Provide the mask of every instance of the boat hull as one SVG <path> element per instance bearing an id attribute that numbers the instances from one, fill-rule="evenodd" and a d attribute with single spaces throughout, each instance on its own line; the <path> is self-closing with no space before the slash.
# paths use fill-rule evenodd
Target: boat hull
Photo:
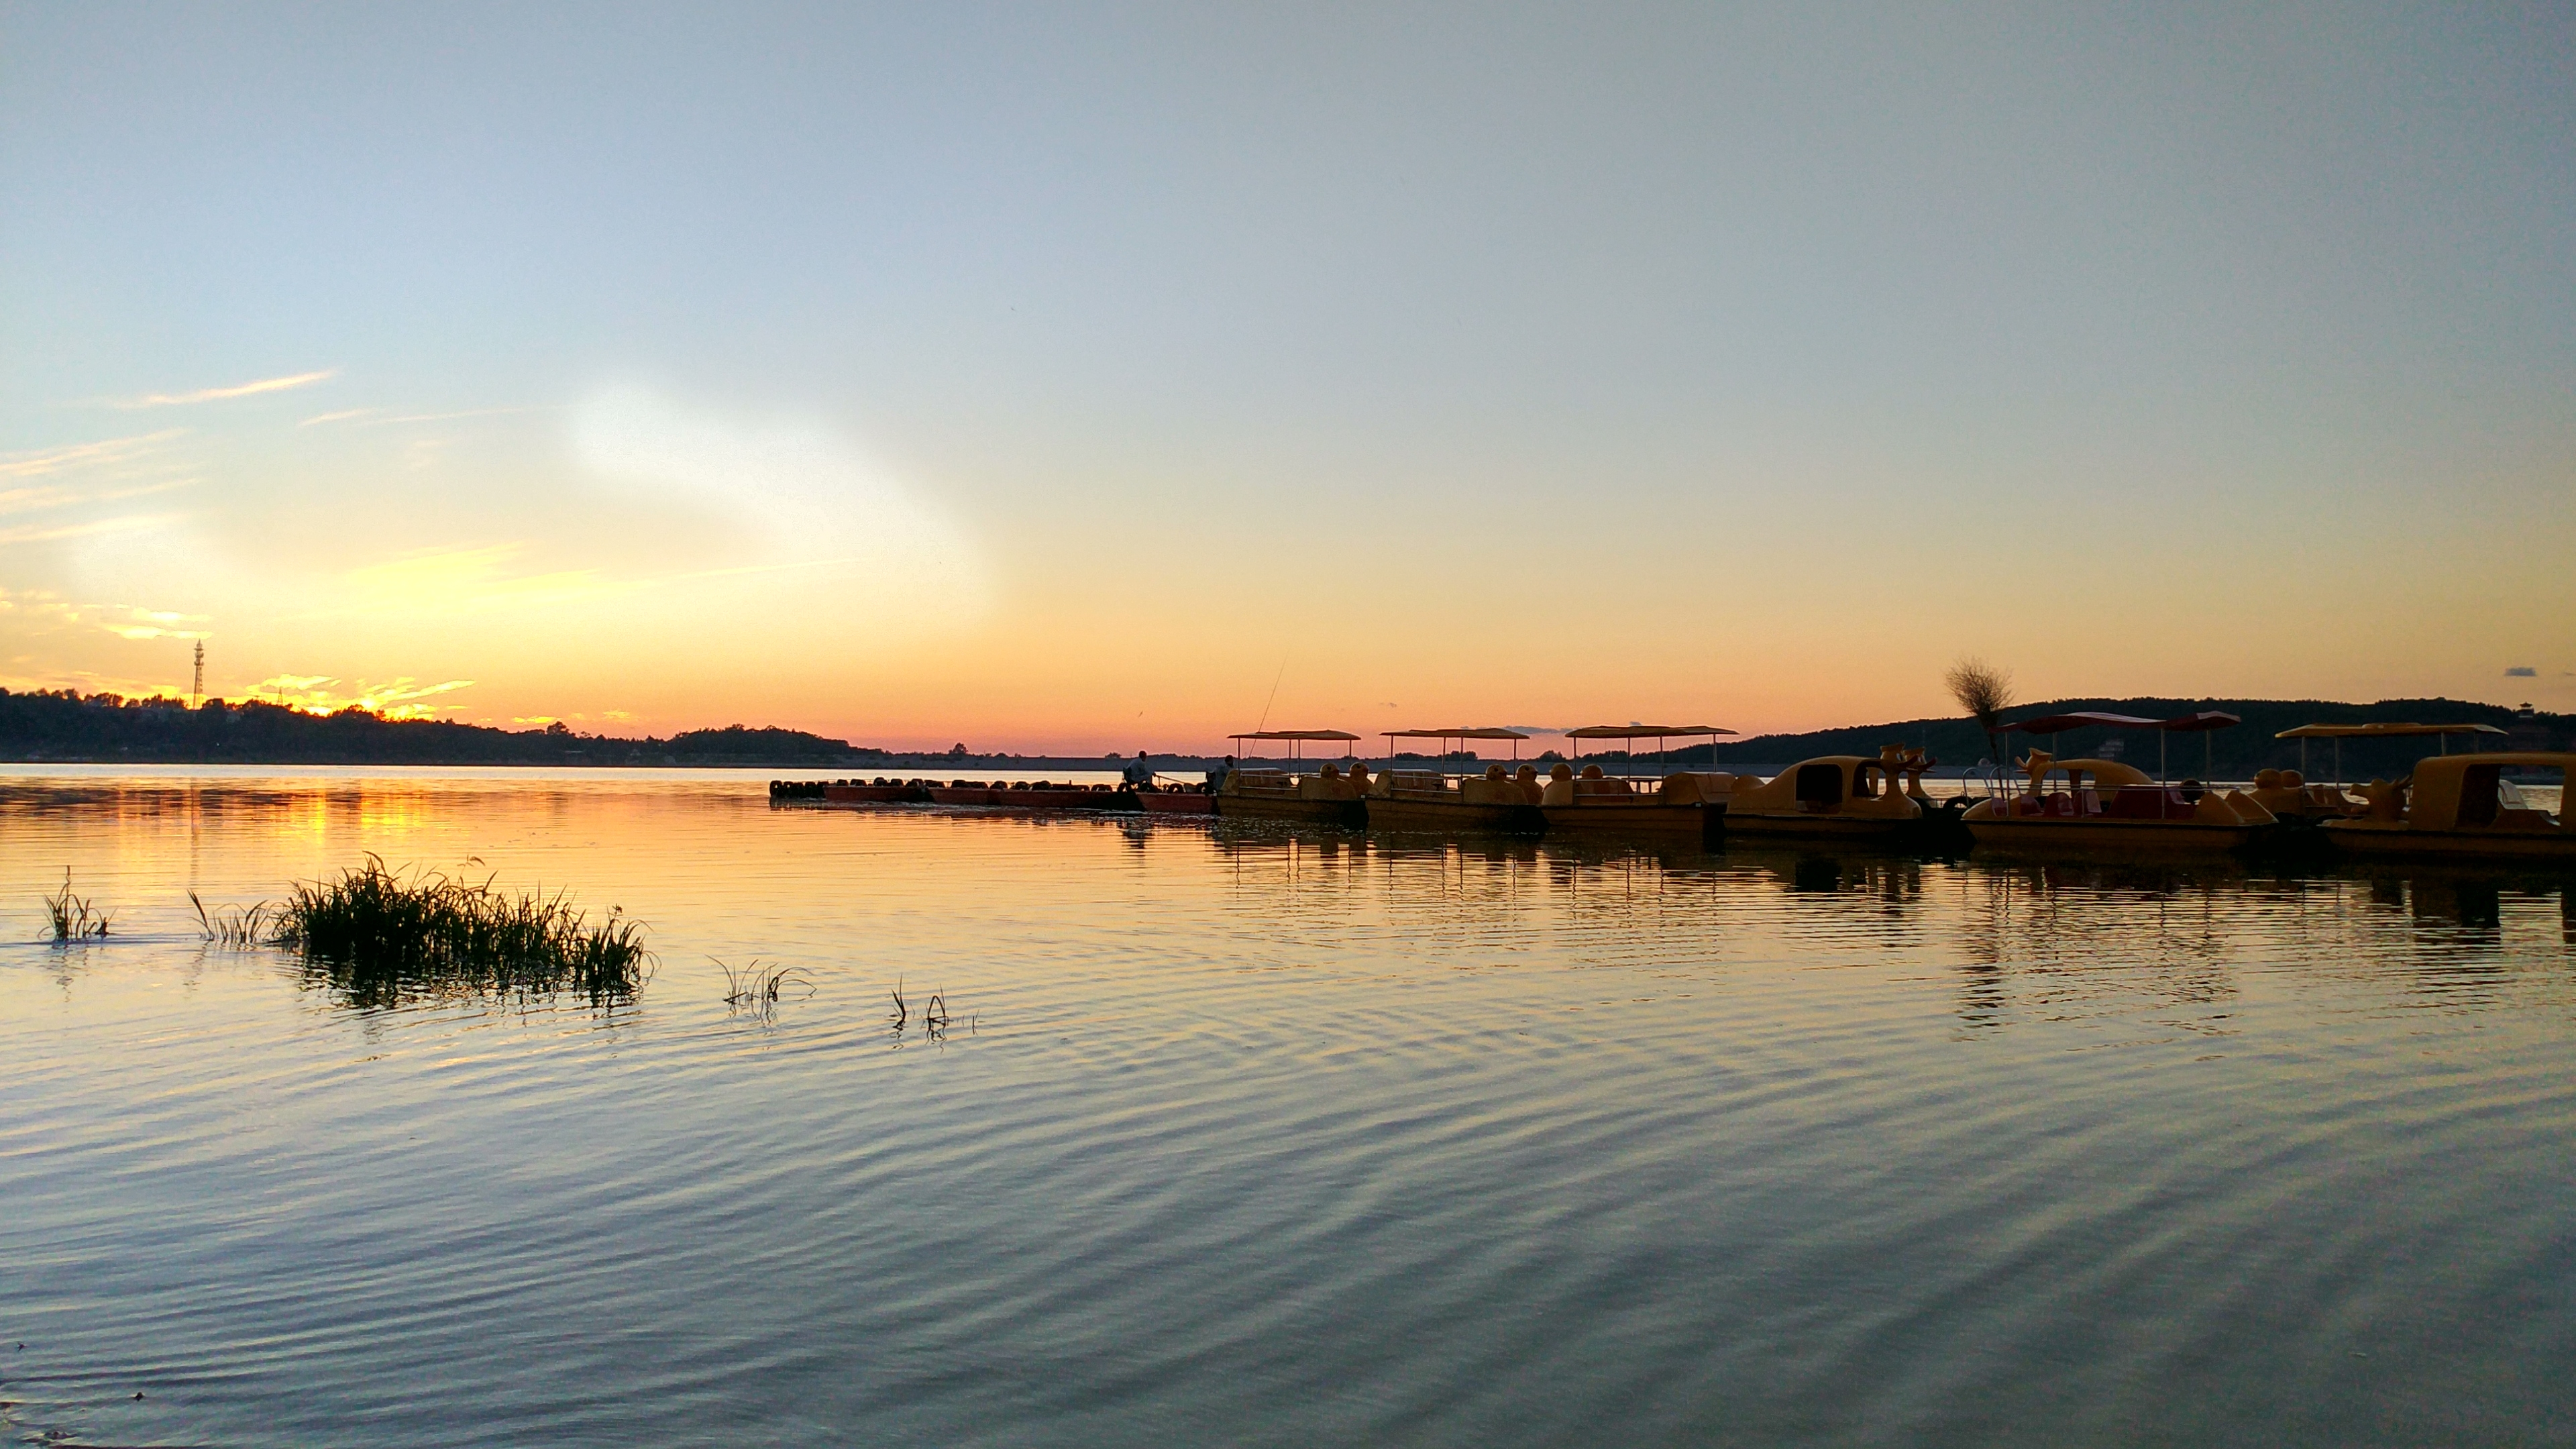
<path id="1" fill-rule="evenodd" d="M 1369 823 L 1369 802 L 1358 800 L 1314 800 L 1288 796 L 1251 795 L 1222 793 L 1214 797 L 1214 813 L 1221 818 L 1284 820 L 1357 829 Z"/>
<path id="2" fill-rule="evenodd" d="M 1526 804 L 1471 804 L 1454 801 L 1412 800 L 1395 797 L 1374 797 L 1366 802 L 1368 824 L 1371 829 L 1432 833 L 1493 833 L 1533 835 L 1545 833 L 1549 819 L 1540 807 Z"/>
<path id="3" fill-rule="evenodd" d="M 980 787 L 931 786 L 927 788 L 928 799 L 933 803 L 945 806 L 984 806 L 1000 803 L 994 797 L 1009 793 Z"/>
<path id="4" fill-rule="evenodd" d="M 1211 815 L 1216 813 L 1216 797 L 1202 791 L 1156 791 L 1136 793 L 1134 797 L 1139 808 L 1146 814 Z"/>
<path id="5" fill-rule="evenodd" d="M 2527 862 L 2576 867 L 2576 836 L 2563 831 L 2499 832 L 2352 828 L 2328 824 L 2318 832 L 2339 852 L 2374 858 L 2452 859 Z"/>
<path id="6" fill-rule="evenodd" d="M 1966 827 L 1978 847 L 2006 850 L 2073 851 L 2095 854 L 2223 853 L 2252 846 L 2266 827 L 2240 824 L 2228 825 L 2181 820 L 2163 821 L 2039 817 L 2030 819 L 1966 821 Z"/>
<path id="7" fill-rule="evenodd" d="M 1906 838 L 1921 831 L 1921 821 L 1913 818 L 1893 818 L 1814 813 L 1745 812 L 1730 808 L 1722 815 L 1722 835 L 1738 836 L 1841 840 L 1857 842 L 1891 842 Z"/>
<path id="8" fill-rule="evenodd" d="M 1011 789 L 994 791 L 994 804 L 1004 807 L 1042 813 L 1133 811 L 1137 809 L 1134 792 L 1120 791 Z"/>
<path id="9" fill-rule="evenodd" d="M 1585 804 L 1541 806 L 1549 833 L 1575 834 L 1614 833 L 1700 840 L 1716 829 L 1724 808 L 1712 809 L 1699 805 L 1669 805 L 1648 801 L 1631 804 Z"/>

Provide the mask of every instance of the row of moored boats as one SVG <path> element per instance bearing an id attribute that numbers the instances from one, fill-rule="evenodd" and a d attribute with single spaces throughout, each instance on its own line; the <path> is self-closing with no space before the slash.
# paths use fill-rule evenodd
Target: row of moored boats
<path id="1" fill-rule="evenodd" d="M 1808 759 L 1772 776 L 1678 769 L 1648 780 L 1606 773 L 1598 762 L 1488 763 L 1449 768 L 1474 743 L 1527 739 L 1517 730 L 1475 728 L 1389 732 L 1386 768 L 1350 756 L 1311 767 L 1293 756 L 1312 744 L 1352 745 L 1361 737 L 1336 730 L 1263 730 L 1235 736 L 1239 747 L 1286 746 L 1290 761 L 1215 771 L 1206 786 L 1091 786 L 912 780 L 773 782 L 773 803 L 851 806 L 927 804 L 1044 812 L 1195 814 L 1419 833 L 1600 834 L 1707 843 L 1730 836 L 1880 845 L 2121 854 L 2222 852 L 2301 843 L 2364 855 L 2465 856 L 2576 863 L 2576 828 L 2526 796 L 2525 783 L 2562 783 L 2576 753 L 2449 753 L 2453 736 L 2502 733 L 2487 725 L 2309 725 L 2281 737 L 2336 742 L 2357 738 L 2439 738 L 2442 752 L 2419 760 L 2408 775 L 2354 786 L 2312 783 L 2298 770 L 2260 770 L 2248 787 L 2166 780 L 2113 757 L 2062 758 L 2035 748 L 2011 770 L 1971 784 L 1969 793 L 1936 798 L 1923 783 L 1934 762 L 1918 749 L 1888 744 L 1876 756 L 1832 755 Z M 2022 721 L 2006 728 L 2035 737 L 2094 727 L 2200 733 L 2238 723 L 2234 716 L 2205 711 L 2164 721 L 2086 712 Z M 1732 733 L 1713 726 L 1636 725 L 1569 730 L 1570 741 L 1624 739 L 1633 748 L 1614 760 L 1624 768 L 1636 743 Z M 1407 757 L 1396 753 L 1395 738 L 1441 741 L 1440 754 Z"/>

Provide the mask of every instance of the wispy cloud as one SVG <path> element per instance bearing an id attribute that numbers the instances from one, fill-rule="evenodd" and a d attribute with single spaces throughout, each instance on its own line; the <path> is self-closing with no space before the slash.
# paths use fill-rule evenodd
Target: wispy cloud
<path id="1" fill-rule="evenodd" d="M 166 524 L 180 515 L 162 513 L 117 517 L 78 524 L 47 527 L 29 525 L 0 530 L 0 545 L 23 544 L 146 530 Z"/>
<path id="2" fill-rule="evenodd" d="M 186 429 L 166 429 L 155 432 L 62 447 L 0 455 L 0 478 L 21 478 L 41 476 L 73 469 L 125 461 L 156 450 L 163 444 L 184 434 Z"/>
<path id="3" fill-rule="evenodd" d="M 36 486 L 5 489 L 0 489 L 0 515 L 52 508 L 83 500 L 81 495 L 58 487 Z"/>
<path id="4" fill-rule="evenodd" d="M 157 393 L 129 399 L 113 400 L 110 405 L 121 410 L 137 410 L 170 406 L 186 406 L 298 389 L 328 380 L 336 375 L 337 369 L 321 370 L 181 393 Z"/>
<path id="5" fill-rule="evenodd" d="M 102 490 L 95 495 L 95 501 L 116 501 L 174 491 L 198 485 L 205 480 L 195 477 L 182 477 L 126 488 Z"/>
<path id="6" fill-rule="evenodd" d="M 382 407 L 366 407 L 327 412 L 300 420 L 297 427 L 312 427 L 346 423 L 358 427 L 378 427 L 559 411 L 561 407 L 548 405 L 526 405 L 522 406 L 497 406 L 437 412 L 390 414 Z"/>
<path id="7" fill-rule="evenodd" d="M 49 590 L 11 590 L 0 586 L 0 613 L 61 623 L 73 623 L 79 620 L 78 606 L 65 603 L 59 594 Z"/>
<path id="8" fill-rule="evenodd" d="M 702 414 L 647 391 L 615 388 L 591 398 L 573 416 L 575 454 L 589 469 L 632 496 L 667 500 L 718 512 L 757 549 L 744 572 L 808 568 L 827 578 L 841 609 L 869 620 L 871 636 L 881 640 L 924 636 L 972 623 L 987 614 L 994 592 L 983 552 L 944 508 L 904 481 L 876 467 L 831 429 L 781 419 L 745 420 Z M 720 566 L 705 578 L 734 571 Z"/>
<path id="9" fill-rule="evenodd" d="M 2538 676 L 2538 669 L 2533 666 L 2510 666 L 2505 671 L 2505 677 L 2512 678 L 2534 678 Z"/>
<path id="10" fill-rule="evenodd" d="M 408 414 L 368 419 L 356 425 L 369 427 L 436 422 L 492 416 L 514 415 L 559 410 L 555 408 L 535 406 L 502 406 L 433 413 Z"/>
<path id="11" fill-rule="evenodd" d="M 0 590 L 0 615 L 12 615 L 24 622 L 83 629 L 95 628 L 134 641 L 165 638 L 198 639 L 210 637 L 207 616 L 121 604 L 107 605 L 69 603 L 52 590 Z"/>
<path id="12" fill-rule="evenodd" d="M 338 677 L 279 674 L 260 681 L 253 691 L 258 698 L 289 705 L 314 713 L 331 713 L 354 706 L 391 719 L 428 718 L 460 707 L 423 702 L 475 685 L 473 680 L 451 680 L 425 686 L 409 675 L 384 683 L 353 681 L 344 690 Z"/>
<path id="13" fill-rule="evenodd" d="M 119 605 L 117 609 L 125 617 L 100 621 L 99 627 L 131 642 L 165 638 L 195 640 L 211 637 L 211 631 L 201 627 L 189 627 L 210 622 L 205 616 Z"/>
<path id="14" fill-rule="evenodd" d="M 465 607 L 497 603 L 522 604 L 540 599 L 563 599 L 595 593 L 605 583 L 597 570 L 585 569 L 515 574 L 510 567 L 527 546 L 519 541 L 485 546 L 417 550 L 349 571 L 344 577 L 360 599 L 406 608 Z"/>

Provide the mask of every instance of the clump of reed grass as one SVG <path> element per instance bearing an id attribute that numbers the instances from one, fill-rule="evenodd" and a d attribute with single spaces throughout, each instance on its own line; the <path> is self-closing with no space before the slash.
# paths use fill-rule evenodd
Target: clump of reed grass
<path id="1" fill-rule="evenodd" d="M 59 944 L 78 939 L 102 938 L 108 935 L 112 917 L 110 913 L 96 910 L 88 899 L 77 896 L 71 890 L 71 871 L 67 866 L 62 887 L 55 895 L 44 898 L 52 940 Z"/>
<path id="2" fill-rule="evenodd" d="M 301 954 L 309 978 L 343 992 L 357 1006 L 389 1005 L 422 996 L 469 995 L 534 996 L 573 990 L 599 1005 L 629 1001 L 648 975 L 652 958 L 642 944 L 642 926 L 613 906 L 602 924 L 593 925 L 564 892 L 511 895 L 434 871 L 394 872 L 370 853 L 364 866 L 346 870 L 337 881 L 298 884 L 276 912 L 268 943 Z"/>
<path id="3" fill-rule="evenodd" d="M 220 906 L 210 910 L 192 889 L 187 894 L 199 918 L 204 939 L 212 944 L 235 949 L 249 949 L 269 944 L 277 929 L 277 910 L 264 900 L 248 907 Z"/>
<path id="4" fill-rule="evenodd" d="M 756 959 L 743 968 L 737 969 L 716 958 L 711 958 L 725 975 L 728 987 L 724 1000 L 730 1013 L 752 1013 L 767 1017 L 774 1016 L 783 991 L 800 987 L 809 997 L 814 991 L 811 981 L 794 968 L 781 967 L 764 970 Z"/>
<path id="5" fill-rule="evenodd" d="M 953 1023 L 953 1017 L 942 993 L 932 993 L 920 1009 L 920 1023 L 926 1036 L 934 1040 L 942 1038 Z M 911 1003 L 904 994 L 902 980 L 898 977 L 898 982 L 890 995 L 895 1009 L 888 1016 L 892 1033 L 899 1038 L 906 1032 L 914 1014 Z M 970 1015 L 968 1027 L 971 1034 L 975 1029 L 976 1019 Z"/>

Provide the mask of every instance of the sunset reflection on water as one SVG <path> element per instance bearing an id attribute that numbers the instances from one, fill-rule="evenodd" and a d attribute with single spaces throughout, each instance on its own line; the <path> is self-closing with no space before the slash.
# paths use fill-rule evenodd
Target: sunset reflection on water
<path id="1" fill-rule="evenodd" d="M 361 1437 L 387 1443 L 814 1437 L 862 1423 L 889 1436 L 1069 1443 L 1157 1436 L 1436 1442 L 1689 1441 L 2128 1442 L 2447 1437 L 2469 1392 L 2493 1438 L 2561 1421 L 2576 1275 L 2554 1206 L 2576 1182 L 2576 915 L 2565 880 L 2469 870 L 2289 873 L 2228 863 L 2150 867 L 1386 837 L 1195 822 L 770 808 L 756 777 L 678 772 L 36 776 L 0 781 L 0 909 L 26 944 L 0 948 L 0 1050 L 14 1066 L 0 1205 L 10 1429 L 143 1441 Z M 372 854 L 641 915 L 660 966 L 630 1004 L 442 999 L 361 1010 L 313 988 L 277 953 L 208 948 L 185 895 L 244 905 Z M 66 871 L 116 922 L 89 946 L 36 944 L 37 904 Z M 760 962 L 811 983 L 771 1011 L 728 1009 L 721 967 Z M 935 991 L 955 1014 L 934 1037 L 917 1009 Z"/>

